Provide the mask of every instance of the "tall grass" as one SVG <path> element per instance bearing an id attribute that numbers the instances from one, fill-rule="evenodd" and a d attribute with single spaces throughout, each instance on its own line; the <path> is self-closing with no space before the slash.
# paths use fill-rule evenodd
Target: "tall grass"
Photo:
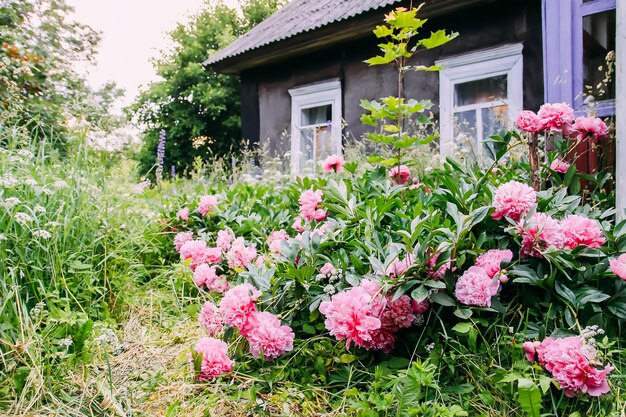
<path id="1" fill-rule="evenodd" d="M 0 120 L 0 410 L 24 413 L 38 406 L 63 402 L 55 400 L 58 394 L 78 387 L 68 387 L 64 377 L 76 364 L 88 362 L 94 350 L 87 348 L 94 340 L 94 323 L 100 322 L 97 327 L 113 327 L 114 314 L 136 282 L 147 278 L 145 263 L 154 262 L 151 253 L 159 253 L 151 244 L 158 231 L 147 208 L 143 210 L 140 197 L 133 194 L 132 163 L 117 157 L 115 163 L 105 163 L 84 145 L 84 137 L 78 136 L 71 145 L 71 151 L 62 159 L 52 151 L 51 140 L 43 134 L 35 140 L 18 128 Z"/>

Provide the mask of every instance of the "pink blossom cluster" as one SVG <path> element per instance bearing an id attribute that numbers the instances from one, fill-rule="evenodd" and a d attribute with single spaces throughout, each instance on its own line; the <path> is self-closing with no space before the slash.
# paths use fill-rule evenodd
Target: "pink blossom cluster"
<path id="1" fill-rule="evenodd" d="M 234 269 L 238 269 L 245 268 L 256 258 L 257 254 L 256 249 L 252 246 L 247 246 L 244 239 L 241 237 L 237 237 L 233 242 L 229 250 L 226 255 L 229 267 Z"/>
<path id="2" fill-rule="evenodd" d="M 228 356 L 228 345 L 222 341 L 212 338 L 204 337 L 199 339 L 194 349 L 194 350 L 202 355 L 202 360 L 200 366 L 200 371 L 196 379 L 201 382 L 210 380 L 222 374 L 230 372 L 234 363 Z"/>
<path id="3" fill-rule="evenodd" d="M 570 164 L 560 159 L 556 158 L 557 159 L 554 159 L 550 165 L 550 169 L 556 172 L 561 173 L 563 174 L 567 172 L 570 167 Z"/>
<path id="4" fill-rule="evenodd" d="M 312 220 L 321 221 L 325 219 L 327 215 L 326 211 L 320 208 L 319 207 L 322 201 L 323 193 L 321 190 L 314 191 L 310 189 L 302 192 L 299 199 L 301 216 L 306 220 L 310 221 Z"/>
<path id="5" fill-rule="evenodd" d="M 610 261 L 610 268 L 614 274 L 621 278 L 621 279 L 626 281 L 626 254 L 621 254 L 618 258 Z"/>
<path id="6" fill-rule="evenodd" d="M 218 263 L 221 259 L 221 251 L 217 248 L 208 247 L 206 242 L 202 240 L 190 240 L 181 245 L 179 253 L 182 261 L 189 262 L 192 270 L 195 270 L 200 264 L 207 263 Z"/>
<path id="7" fill-rule="evenodd" d="M 402 185 L 407 183 L 410 176 L 410 170 L 408 166 L 404 165 L 394 166 L 390 171 L 390 176 L 393 181 L 398 185 Z"/>
<path id="8" fill-rule="evenodd" d="M 438 268 L 436 268 L 438 261 L 439 257 L 442 253 L 437 253 L 429 258 L 426 264 L 429 268 L 429 275 L 431 279 L 437 280 L 441 280 L 444 276 L 447 271 L 451 270 L 451 261 L 449 260 L 444 263 Z"/>
<path id="9" fill-rule="evenodd" d="M 405 258 L 401 260 L 397 257 L 387 268 L 384 274 L 392 278 L 396 278 L 402 275 L 411 267 L 415 264 L 415 257 L 410 253 L 408 253 Z"/>
<path id="10" fill-rule="evenodd" d="M 180 254 L 181 249 L 183 245 L 187 242 L 194 240 L 193 237 L 193 232 L 189 231 L 185 231 L 187 232 L 181 232 L 176 234 L 174 238 L 174 246 L 176 251 Z"/>
<path id="11" fill-rule="evenodd" d="M 329 276 L 334 275 L 336 272 L 336 268 L 330 263 L 325 263 L 320 269 L 320 273 L 324 275 Z"/>
<path id="12" fill-rule="evenodd" d="M 190 211 L 188 207 L 186 207 L 181 209 L 176 213 L 176 217 L 178 220 L 187 221 L 189 220 L 189 215 Z"/>
<path id="13" fill-rule="evenodd" d="M 592 248 L 599 248 L 607 241 L 602 235 L 602 230 L 598 222 L 579 215 L 569 215 L 559 222 L 548 215 L 543 213 L 534 213 L 531 217 L 520 222 L 518 227 L 518 231 L 522 238 L 522 243 L 521 254 L 525 256 L 542 257 L 542 252 L 551 247 L 558 249 L 573 249 L 580 246 Z"/>
<path id="14" fill-rule="evenodd" d="M 198 206 L 197 210 L 202 216 L 206 216 L 213 212 L 217 209 L 218 201 L 217 197 L 213 195 L 206 195 L 201 197 Z"/>
<path id="15" fill-rule="evenodd" d="M 595 141 L 608 134 L 608 129 L 604 121 L 597 117 L 588 117 L 582 116 L 575 119 L 574 111 L 567 103 L 547 103 L 542 105 L 537 113 L 527 110 L 521 111 L 516 121 L 517 127 L 523 131 L 530 133 L 535 133 L 543 131 L 550 131 L 557 132 L 574 137 L 579 141 L 587 139 Z"/>
<path id="16" fill-rule="evenodd" d="M 250 351 L 253 356 L 258 357 L 262 354 L 266 360 L 276 358 L 293 349 L 293 341 L 295 336 L 290 326 L 282 325 L 278 317 L 268 312 L 258 312 L 256 308 L 256 302 L 261 293 L 250 284 L 246 283 L 235 287 L 226 292 L 220 303 L 220 312 L 225 323 L 239 330 L 240 334 L 248 340 L 250 347 Z"/>
<path id="17" fill-rule="evenodd" d="M 235 238 L 233 234 L 228 230 L 221 230 L 217 232 L 216 246 L 219 247 L 223 252 L 227 252 L 229 250 L 232 243 Z"/>
<path id="18" fill-rule="evenodd" d="M 281 254 L 280 248 L 283 243 L 289 240 L 289 236 L 285 230 L 281 229 L 282 230 L 275 231 L 270 234 L 267 239 L 267 242 L 269 246 L 270 251 L 275 252 L 273 253 Z"/>
<path id="19" fill-rule="evenodd" d="M 492 249 L 478 256 L 476 259 L 475 265 L 484 269 L 487 274 L 490 278 L 494 278 L 498 274 L 500 282 L 506 282 L 507 280 L 506 276 L 501 273 L 501 262 L 511 262 L 513 255 L 512 251 L 506 250 Z"/>
<path id="20" fill-rule="evenodd" d="M 325 159 L 322 163 L 322 171 L 326 173 L 330 172 L 334 172 L 339 173 L 344 171 L 345 159 L 340 155 L 335 155 L 331 155 Z"/>
<path id="21" fill-rule="evenodd" d="M 533 188 L 525 184 L 515 181 L 511 181 L 498 187 L 493 198 L 493 204 L 495 210 L 492 216 L 496 221 L 505 216 L 517 221 L 524 215 L 529 212 L 532 207 L 536 204 L 537 198 L 537 194 Z"/>
<path id="22" fill-rule="evenodd" d="M 214 337 L 220 334 L 223 330 L 223 319 L 218 307 L 213 303 L 207 300 L 202 307 L 198 319 L 199 324 L 206 329 L 209 336 Z"/>
<path id="23" fill-rule="evenodd" d="M 413 303 L 409 297 L 404 295 L 395 300 L 390 296 L 383 295 L 380 285 L 371 280 L 363 280 L 360 285 L 341 292 L 334 295 L 331 300 L 322 302 L 319 310 L 326 317 L 324 326 L 339 340 L 346 340 L 347 348 L 352 344 L 366 349 L 388 351 L 392 349 L 396 339 L 396 334 L 399 329 L 409 327 L 415 319 L 415 310 L 419 310 L 422 314 L 429 307 L 423 303 Z"/>
<path id="24" fill-rule="evenodd" d="M 572 396 L 585 392 L 591 396 L 599 396 L 610 391 L 606 377 L 614 368 L 610 365 L 606 365 L 603 370 L 596 367 L 600 365 L 598 361 L 595 346 L 579 336 L 572 336 L 558 339 L 549 337 L 540 342 L 525 342 L 523 346 L 528 360 L 532 362 L 536 361 L 551 374 L 552 378 L 561 386 L 567 396 Z"/>
<path id="25" fill-rule="evenodd" d="M 204 263 L 197 266 L 193 274 L 194 283 L 200 287 L 205 286 L 208 291 L 213 291 L 222 293 L 229 289 L 229 284 L 224 276 L 218 276 L 217 271 L 217 267 Z"/>
<path id="26" fill-rule="evenodd" d="M 455 288 L 455 296 L 462 304 L 486 307 L 490 307 L 491 303 L 492 297 L 496 295 L 500 287 L 500 282 L 506 282 L 507 278 L 501 271 L 501 262 L 511 262 L 514 254 L 509 250 L 501 250 L 493 249 L 477 257 L 475 265 L 469 268 L 457 281 Z"/>

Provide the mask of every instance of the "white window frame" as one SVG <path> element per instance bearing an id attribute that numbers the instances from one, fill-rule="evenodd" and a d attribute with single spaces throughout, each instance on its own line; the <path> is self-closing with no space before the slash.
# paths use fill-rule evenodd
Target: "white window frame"
<path id="1" fill-rule="evenodd" d="M 331 137 L 333 153 L 340 155 L 342 151 L 342 100 L 341 83 L 339 79 L 333 79 L 328 81 L 302 86 L 288 90 L 292 100 L 291 113 L 291 166 L 292 174 L 297 174 L 301 172 L 299 152 L 300 154 L 301 144 L 300 124 L 302 111 L 309 108 L 327 105 L 331 105 L 331 112 L 332 116 L 331 127 Z"/>
<path id="2" fill-rule="evenodd" d="M 503 75 L 507 75 L 507 101 L 502 103 L 508 105 L 508 118 L 511 127 L 523 106 L 523 62 L 522 51 L 524 46 L 520 43 L 516 43 L 447 58 L 436 61 L 436 65 L 443 67 L 440 73 L 440 128 L 441 132 L 440 149 L 442 156 L 451 156 L 454 151 L 454 112 L 463 110 L 464 105 L 455 109 L 454 100 L 455 85 L 467 82 Z M 477 111 L 477 138 L 480 131 L 482 134 L 481 112 Z M 483 149 L 482 144 L 477 144 L 476 157 L 482 157 Z M 495 102 L 489 102 L 483 107 L 492 107 Z"/>

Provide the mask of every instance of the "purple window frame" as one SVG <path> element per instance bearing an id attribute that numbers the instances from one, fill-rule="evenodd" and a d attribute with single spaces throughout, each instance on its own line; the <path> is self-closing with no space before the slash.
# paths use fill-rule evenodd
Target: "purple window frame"
<path id="1" fill-rule="evenodd" d="M 577 112 L 584 112 L 585 108 L 582 95 L 583 90 L 582 67 L 582 30 L 582 22 L 584 16 L 611 10 L 616 8 L 616 0 L 596 0 L 585 3 L 581 0 L 542 0 L 543 22 L 543 44 L 545 102 L 569 102 Z M 598 115 L 602 117 L 615 114 L 615 100 L 604 100 L 595 103 Z"/>

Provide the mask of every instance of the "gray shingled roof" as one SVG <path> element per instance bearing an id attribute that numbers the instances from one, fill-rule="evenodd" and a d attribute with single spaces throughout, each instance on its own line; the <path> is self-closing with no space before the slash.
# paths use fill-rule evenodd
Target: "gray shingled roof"
<path id="1" fill-rule="evenodd" d="M 371 10 L 381 8 L 398 2 L 401 0 L 293 0 L 278 11 L 229 45 L 212 55 L 204 64 L 214 64 L 228 58 L 233 57 L 275 42 L 289 38 L 298 34 L 316 29 L 332 23 L 350 18 Z"/>

